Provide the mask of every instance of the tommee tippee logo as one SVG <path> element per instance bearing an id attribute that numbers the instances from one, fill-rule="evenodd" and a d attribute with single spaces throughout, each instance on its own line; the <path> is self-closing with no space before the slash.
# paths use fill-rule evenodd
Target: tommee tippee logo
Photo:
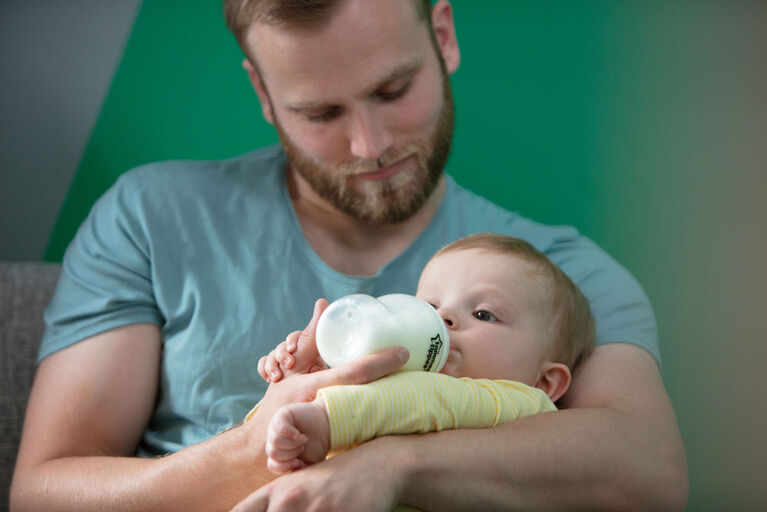
<path id="1" fill-rule="evenodd" d="M 431 338 L 431 341 L 429 349 L 427 353 L 423 368 L 424 371 L 430 371 L 437 357 L 440 353 L 442 349 L 444 344 L 439 334 L 435 335 L 437 336 Z"/>

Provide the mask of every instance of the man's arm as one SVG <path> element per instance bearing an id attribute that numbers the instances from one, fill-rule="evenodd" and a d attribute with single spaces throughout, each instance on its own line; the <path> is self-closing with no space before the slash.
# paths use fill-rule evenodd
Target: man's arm
<path id="1" fill-rule="evenodd" d="M 384 510 L 393 503 L 401 502 L 429 510 L 542 509 L 683 510 L 689 492 L 684 451 L 673 410 L 664 390 L 656 362 L 645 350 L 629 344 L 601 345 L 576 373 L 572 387 L 562 404 L 566 409 L 557 413 L 532 416 L 485 430 L 458 430 L 415 436 L 382 437 L 326 461 L 273 481 L 244 501 L 238 510 L 265 510 L 264 502 L 274 510 L 303 510 L 319 502 L 331 508 L 345 500 L 355 500 L 352 507 L 361 510 Z M 369 479 L 374 477 L 377 493 L 353 492 L 370 486 Z"/>
<path id="2" fill-rule="evenodd" d="M 476 432 L 476 437 L 468 437 L 468 432 L 446 432 L 420 440 L 411 438 L 404 443 L 418 452 L 408 470 L 413 483 L 406 489 L 404 502 L 440 510 L 459 509 L 474 502 L 479 508 L 542 509 L 570 508 L 625 510 L 682 510 L 686 502 L 688 491 L 687 471 L 684 450 L 673 410 L 662 383 L 657 364 L 647 351 L 629 344 L 601 345 L 573 378 L 573 386 L 561 405 L 566 409 L 556 414 L 529 417 L 494 429 Z M 445 447 L 450 447 L 451 464 L 445 464 Z M 445 495 L 438 489 L 455 489 Z"/>
<path id="3" fill-rule="evenodd" d="M 12 510 L 167 510 L 216 509 L 228 503 L 226 493 L 243 493 L 255 487 L 259 474 L 253 469 L 262 466 L 247 457 L 258 458 L 259 448 L 256 443 L 248 443 L 248 431 L 233 431 L 185 451 L 160 459 L 132 458 L 155 404 L 158 386 L 161 345 L 159 327 L 149 324 L 137 324 L 106 332 L 51 355 L 40 364 L 31 393 L 12 489 Z M 222 465 L 240 474 L 216 471 Z"/>
<path id="4" fill-rule="evenodd" d="M 312 400 L 320 387 L 341 383 L 364 383 L 395 371 L 403 362 L 403 356 L 393 349 L 329 371 L 296 377 L 271 386 L 252 421 L 164 458 L 142 459 L 132 457 L 151 415 L 157 394 L 161 353 L 160 328 L 149 324 L 137 324 L 106 332 L 49 356 L 40 364 L 31 394 L 12 489 L 11 510 L 141 510 L 227 510 L 241 498 L 273 478 L 267 470 L 263 442 L 268 421 L 273 411 L 286 403 Z M 313 329 L 316 317 L 307 329 Z"/>

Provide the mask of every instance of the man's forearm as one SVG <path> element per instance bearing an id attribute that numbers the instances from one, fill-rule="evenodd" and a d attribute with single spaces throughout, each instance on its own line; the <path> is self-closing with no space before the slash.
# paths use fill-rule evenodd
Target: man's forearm
<path id="1" fill-rule="evenodd" d="M 287 403 L 314 400 L 317 389 L 337 384 L 363 384 L 392 373 L 406 361 L 408 355 L 393 348 L 324 372 L 296 376 L 269 387 L 257 411 L 248 422 L 203 442 L 163 458 L 149 460 L 101 455 L 133 453 L 140 432 L 137 427 L 130 429 L 131 436 L 105 436 L 104 432 L 111 433 L 121 425 L 117 420 L 104 422 L 104 407 L 93 408 L 100 413 L 88 416 L 88 421 L 73 421 L 68 430 L 57 429 L 54 436 L 48 411 L 59 403 L 56 426 L 66 422 L 68 408 L 61 405 L 50 392 L 36 398 L 34 387 L 12 489 L 13 510 L 99 510 L 184 510 L 228 510 L 246 496 L 275 477 L 267 470 L 264 442 L 267 425 L 274 411 Z M 38 374 L 38 380 L 46 380 L 46 370 L 42 377 Z M 128 413 L 118 419 L 133 417 Z M 82 432 L 86 425 L 91 432 Z"/>
<path id="2" fill-rule="evenodd" d="M 46 461 L 32 468 L 19 468 L 12 490 L 11 503 L 13 511 L 46 510 L 100 511 L 107 510 L 141 511 L 156 510 L 228 510 L 246 495 L 273 478 L 266 470 L 265 459 L 259 444 L 251 443 L 251 434 L 241 426 L 207 441 L 163 458 L 153 459 L 101 456 L 70 456 Z"/>
<path id="3" fill-rule="evenodd" d="M 679 453 L 676 443 L 650 435 L 628 415 L 620 411 L 605 409 L 579 409 L 550 413 L 526 418 L 491 429 L 471 431 L 450 431 L 424 436 L 411 436 L 403 439 L 400 448 L 409 452 L 404 502 L 429 510 L 502 509 L 541 509 L 560 510 L 565 509 L 656 510 L 681 509 L 686 498 L 686 473 L 683 454 Z"/>
<path id="4" fill-rule="evenodd" d="M 562 401 L 563 410 L 525 418 L 490 429 L 471 431 L 449 431 L 421 436 L 411 436 L 389 448 L 401 450 L 406 487 L 403 501 L 426 509 L 455 510 L 473 506 L 480 509 L 541 509 L 682 510 L 687 499 L 688 483 L 684 449 L 673 409 L 663 386 L 656 362 L 640 347 L 616 343 L 599 347 L 575 374 L 572 387 Z"/>

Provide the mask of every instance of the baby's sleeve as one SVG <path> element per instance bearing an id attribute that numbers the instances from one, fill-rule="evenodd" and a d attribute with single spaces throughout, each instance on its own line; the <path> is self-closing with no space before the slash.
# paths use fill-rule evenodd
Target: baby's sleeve
<path id="1" fill-rule="evenodd" d="M 365 385 L 333 386 L 321 389 L 317 394 L 325 400 L 330 426 L 330 447 L 332 451 L 345 449 L 382 435 L 432 432 L 449 429 L 486 428 L 526 416 L 556 410 L 555 406 L 543 391 L 516 381 L 461 378 L 426 372 L 400 372 Z"/>

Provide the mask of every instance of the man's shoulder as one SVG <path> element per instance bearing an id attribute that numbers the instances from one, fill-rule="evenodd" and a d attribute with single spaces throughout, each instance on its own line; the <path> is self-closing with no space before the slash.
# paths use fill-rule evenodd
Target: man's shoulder
<path id="1" fill-rule="evenodd" d="M 126 172 L 118 179 L 116 187 L 147 191 L 158 190 L 167 192 L 194 188 L 217 189 L 229 186 L 237 186 L 243 183 L 253 184 L 260 181 L 272 179 L 284 171 L 285 157 L 280 145 L 272 145 L 231 158 L 216 160 L 170 160 L 154 162 L 141 165 Z"/>
<path id="2" fill-rule="evenodd" d="M 600 246 L 573 226 L 561 224 L 547 224 L 535 221 L 520 214 L 506 209 L 456 184 L 451 199 L 455 204 L 450 210 L 450 216 L 463 219 L 466 234 L 482 231 L 499 233 L 523 239 L 528 242 L 559 266 L 575 280 L 586 275 L 609 274 L 611 278 L 624 277 L 631 280 L 630 274 Z"/>
<path id="3" fill-rule="evenodd" d="M 460 235 L 483 231 L 500 233 L 526 240 L 543 253 L 549 253 L 555 248 L 563 245 L 578 246 L 582 248 L 595 249 L 596 245 L 572 226 L 543 224 L 532 220 L 515 211 L 503 207 L 461 186 L 449 177 L 448 195 L 444 204 L 446 216 L 451 224 L 462 226 L 464 232 Z"/>
<path id="4" fill-rule="evenodd" d="M 242 211 L 237 212 L 236 205 L 246 205 L 250 208 L 268 209 L 283 197 L 284 181 L 283 177 L 284 157 L 279 146 L 273 146 L 225 160 L 175 160 L 150 163 L 132 169 L 124 173 L 99 199 L 93 207 L 91 218 L 132 220 L 138 225 L 156 226 L 195 216 L 220 216 L 229 213 L 243 215 Z"/>

